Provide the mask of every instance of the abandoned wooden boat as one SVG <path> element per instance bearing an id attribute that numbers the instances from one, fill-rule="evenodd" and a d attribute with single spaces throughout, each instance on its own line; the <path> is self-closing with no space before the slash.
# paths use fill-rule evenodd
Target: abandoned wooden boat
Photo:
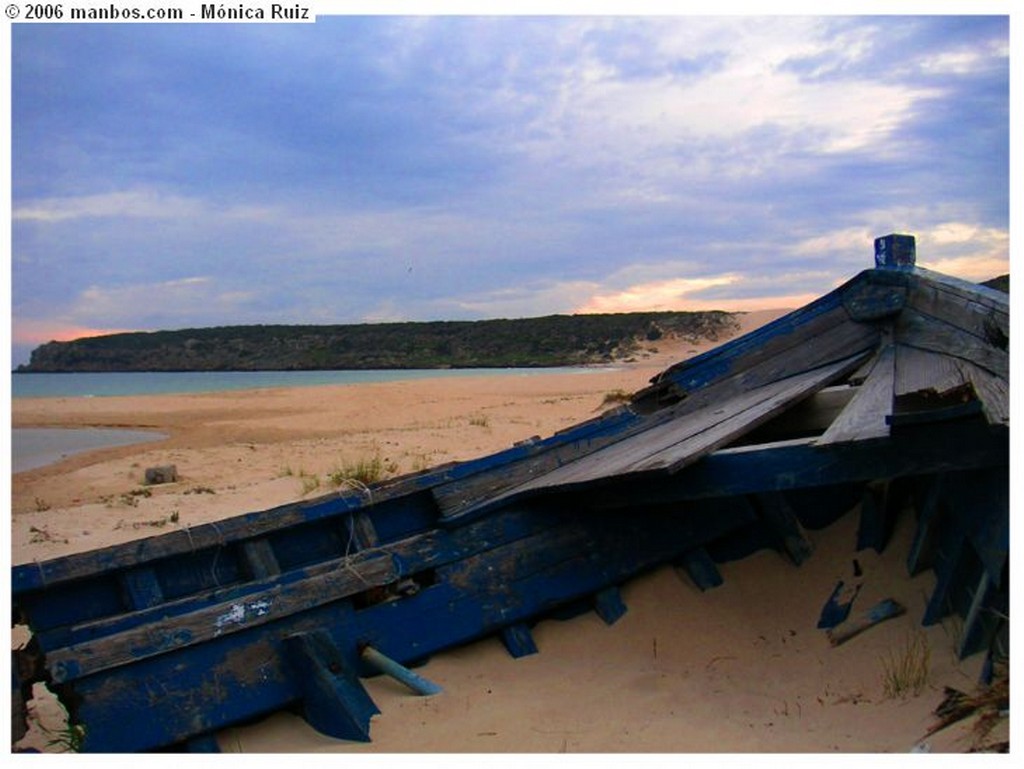
<path id="1" fill-rule="evenodd" d="M 284 708 L 298 708 L 313 727 L 338 738 L 366 740 L 375 706 L 358 679 L 383 671 L 400 677 L 418 692 L 435 691 L 407 668 L 435 652 L 496 632 L 515 656 L 536 652 L 530 623 L 564 607 L 592 606 L 609 624 L 626 611 L 616 587 L 640 571 L 668 562 L 678 563 L 703 590 L 722 582 L 716 562 L 773 546 L 799 564 L 813 552 L 805 530 L 821 527 L 861 504 L 858 548 L 884 548 L 896 514 L 916 515 L 916 536 L 906 560 L 910 573 L 933 568 L 937 579 L 921 623 L 934 623 L 951 611 L 965 617 L 959 654 L 986 653 L 1001 636 L 1008 608 L 1009 308 L 1007 295 L 915 267 L 913 238 L 892 234 L 876 241 L 876 265 L 804 308 L 661 373 L 627 405 L 556 434 L 476 460 L 443 466 L 375 485 L 75 555 L 12 567 L 14 616 L 34 633 L 30 647 L 16 654 L 15 694 L 45 680 L 81 727 L 83 750 L 136 751 L 178 747 L 215 749 L 215 731 Z"/>

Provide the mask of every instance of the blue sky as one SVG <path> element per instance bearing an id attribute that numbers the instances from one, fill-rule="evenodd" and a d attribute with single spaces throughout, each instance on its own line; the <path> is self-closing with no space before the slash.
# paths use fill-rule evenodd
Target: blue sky
<path id="1" fill-rule="evenodd" d="M 509 17 L 433 16 L 329 16 L 304 25 L 13 25 L 11 29 L 11 340 L 15 366 L 39 343 L 100 332 L 261 323 L 327 323 L 538 316 L 553 313 L 655 309 L 747 309 L 800 306 L 871 264 L 873 237 L 893 231 L 917 235 L 919 264 L 975 281 L 1009 272 L 1009 22 L 1007 16 L 583 16 Z"/>

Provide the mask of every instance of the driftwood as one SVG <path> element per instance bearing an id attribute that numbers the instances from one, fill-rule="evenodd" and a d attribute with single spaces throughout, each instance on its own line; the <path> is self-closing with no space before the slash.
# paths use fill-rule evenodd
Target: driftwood
<path id="1" fill-rule="evenodd" d="M 849 620 L 834 628 L 830 629 L 827 633 L 831 645 L 836 646 L 840 645 L 866 630 L 884 621 L 901 615 L 905 613 L 905 607 L 892 599 L 885 599 L 880 602 L 853 620 Z"/>

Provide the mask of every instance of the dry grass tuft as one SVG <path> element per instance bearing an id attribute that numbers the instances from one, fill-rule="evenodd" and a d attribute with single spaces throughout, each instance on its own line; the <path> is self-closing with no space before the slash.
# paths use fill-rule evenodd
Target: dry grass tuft
<path id="1" fill-rule="evenodd" d="M 905 697 L 909 694 L 916 696 L 920 694 L 927 683 L 929 673 L 930 651 L 925 635 L 918 631 L 909 634 L 901 647 L 891 651 L 882 658 L 883 672 L 882 677 L 885 696 L 890 698 Z"/>

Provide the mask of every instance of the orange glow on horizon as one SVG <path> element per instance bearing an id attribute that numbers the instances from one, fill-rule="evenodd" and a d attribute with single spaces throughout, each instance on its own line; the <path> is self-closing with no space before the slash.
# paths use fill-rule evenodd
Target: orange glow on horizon
<path id="1" fill-rule="evenodd" d="M 66 341 L 135 331 L 135 329 L 107 329 L 79 326 L 43 321 L 15 321 L 12 325 L 12 341 L 16 343 L 38 345 L 53 341 Z"/>

